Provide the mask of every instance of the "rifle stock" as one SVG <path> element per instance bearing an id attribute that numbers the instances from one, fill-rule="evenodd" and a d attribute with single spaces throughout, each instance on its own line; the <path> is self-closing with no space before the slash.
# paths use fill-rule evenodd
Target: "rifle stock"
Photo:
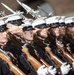
<path id="1" fill-rule="evenodd" d="M 68 61 L 71 65 L 74 60 L 72 56 L 66 51 L 64 50 L 62 46 L 55 42 L 54 39 L 53 40 L 49 35 L 47 39 L 56 46 L 56 47 L 62 51 L 63 55 Z M 51 40 L 49 39 L 51 38 Z M 53 41 L 54 42 L 52 42 L 52 41 Z"/>
<path id="2" fill-rule="evenodd" d="M 64 57 L 68 60 L 70 64 L 72 64 L 74 60 L 72 56 L 66 51 L 62 48 L 64 47 L 62 47 L 58 44 L 55 45 L 57 45 L 57 49 L 58 47 L 62 52 Z"/>
<path id="3" fill-rule="evenodd" d="M 43 64 L 47 67 L 51 66 L 45 61 L 41 58 L 40 60 L 42 63 Z"/>
<path id="4" fill-rule="evenodd" d="M 46 47 L 45 50 L 49 55 L 51 59 L 51 61 L 52 59 L 59 68 L 63 63 L 64 62 L 60 59 L 54 54 L 52 52 L 49 47 Z"/>
<path id="5" fill-rule="evenodd" d="M 16 75 L 26 75 L 26 74 L 22 72 L 19 68 L 14 65 L 9 58 L 2 53 L 0 51 L 0 58 L 6 62 L 9 66 L 10 70 L 11 71 Z"/>
<path id="6" fill-rule="evenodd" d="M 42 67 L 42 64 L 38 61 L 31 55 L 30 54 L 28 50 L 26 49 L 28 48 L 23 48 L 16 38 L 15 36 L 10 33 L 8 33 L 9 37 L 15 46 L 21 50 L 26 56 L 27 57 L 27 61 L 32 65 L 36 72 L 41 65 Z"/>
<path id="7" fill-rule="evenodd" d="M 40 66 L 41 66 L 43 65 L 32 56 L 29 54 L 28 50 L 26 50 L 23 48 L 22 47 L 22 52 L 26 54 L 27 58 L 27 61 L 30 62 L 30 63 L 36 71 L 37 71 Z"/>
<path id="8" fill-rule="evenodd" d="M 40 39 L 36 37 L 35 36 L 34 42 L 35 40 L 35 43 L 43 49 L 45 49 L 45 50 L 49 55 L 51 59 L 51 61 L 52 59 L 59 68 L 63 63 L 64 62 L 60 59 L 54 54 L 52 52 L 49 47 L 48 47 L 43 43 L 40 41 L 39 42 Z"/>

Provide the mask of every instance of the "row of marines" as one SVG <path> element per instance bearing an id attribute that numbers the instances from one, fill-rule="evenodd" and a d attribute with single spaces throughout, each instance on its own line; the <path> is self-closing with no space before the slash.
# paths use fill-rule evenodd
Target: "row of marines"
<path id="1" fill-rule="evenodd" d="M 7 15 L 1 14 L 0 21 L 0 75 L 74 75 L 74 46 L 73 48 L 74 42 L 73 43 L 74 37 L 74 17 L 57 16 L 53 16 L 41 17 L 41 16 L 37 14 L 32 12 L 33 11 L 29 11 L 27 12 L 31 12 L 32 16 L 36 18 L 34 19 L 30 19 L 25 17 L 22 12 L 17 12 L 17 13 L 12 10 L 10 10 L 10 8 L 3 3 L 1 4 L 14 13 L 10 15 Z M 22 4 L 24 8 L 28 7 L 27 5 L 23 4 Z M 21 3 L 17 0 L 17 1 L 21 6 Z"/>

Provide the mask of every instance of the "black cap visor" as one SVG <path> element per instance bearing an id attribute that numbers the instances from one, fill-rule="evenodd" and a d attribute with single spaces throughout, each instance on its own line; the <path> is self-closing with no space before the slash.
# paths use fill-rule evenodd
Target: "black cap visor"
<path id="1" fill-rule="evenodd" d="M 32 26 L 25 26 L 27 27 L 23 27 L 23 31 L 35 30 Z"/>
<path id="2" fill-rule="evenodd" d="M 50 27 L 53 28 L 59 27 L 59 23 L 54 23 L 50 24 Z"/>
<path id="3" fill-rule="evenodd" d="M 66 26 L 64 22 L 58 24 L 61 26 Z"/>
<path id="4" fill-rule="evenodd" d="M 47 27 L 50 27 L 50 24 L 46 24 Z"/>
<path id="5" fill-rule="evenodd" d="M 22 19 L 17 19 L 19 20 L 14 20 L 7 22 L 12 24 L 14 25 L 19 26 L 22 24 L 23 24 Z"/>
<path id="6" fill-rule="evenodd" d="M 74 26 L 74 22 L 66 24 L 66 26 L 71 27 L 73 27 Z"/>
<path id="7" fill-rule="evenodd" d="M 46 23 L 42 24 L 40 24 L 34 27 L 37 28 L 41 28 L 39 29 L 47 28 Z"/>

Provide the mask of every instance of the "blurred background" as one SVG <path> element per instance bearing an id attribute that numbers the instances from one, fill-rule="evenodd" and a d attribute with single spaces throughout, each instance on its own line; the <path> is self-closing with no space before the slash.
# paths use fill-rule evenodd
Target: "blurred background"
<path id="1" fill-rule="evenodd" d="M 41 8 L 42 9 L 47 13 L 50 14 L 48 13 L 52 13 L 54 15 L 61 15 L 70 16 L 74 16 L 74 0 L 19 0 L 22 2 L 26 4 L 32 8 L 32 9 L 37 10 L 39 5 Z M 25 10 L 15 1 L 17 0 L 0 0 L 0 2 L 3 2 L 4 3 L 14 10 L 14 11 L 19 10 L 24 11 L 25 12 L 25 16 L 30 16 L 28 15 L 27 15 Z M 9 11 L 0 4 L 0 11 L 5 11 L 6 14 L 11 14 L 11 12 Z M 42 12 L 42 11 L 41 9 L 40 12 Z M 44 13 L 42 13 L 42 14 L 43 14 Z"/>

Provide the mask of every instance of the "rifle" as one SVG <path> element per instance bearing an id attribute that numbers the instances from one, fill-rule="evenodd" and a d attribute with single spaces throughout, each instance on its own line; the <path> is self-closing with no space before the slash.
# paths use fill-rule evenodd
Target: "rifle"
<path id="1" fill-rule="evenodd" d="M 68 60 L 71 65 L 74 60 L 72 56 L 73 55 L 70 55 L 65 49 L 64 51 L 64 47 L 63 47 L 58 43 L 56 43 L 54 39 L 53 40 L 48 34 L 48 38 L 47 39 L 59 49 L 62 51 L 64 57 Z M 51 40 L 49 39 L 51 38 Z"/>
<path id="2" fill-rule="evenodd" d="M 56 56 L 56 55 L 52 53 L 51 49 L 42 42 L 39 38 L 35 36 L 34 38 L 34 42 L 43 49 L 45 49 L 45 50 L 48 54 L 50 56 L 51 60 L 55 62 L 55 63 L 59 68 L 63 63 L 63 61 Z"/>
<path id="3" fill-rule="evenodd" d="M 44 17 L 49 17 L 53 15 L 51 13 L 49 14 L 40 7 L 38 5 L 38 10 L 35 10 L 31 8 L 27 5 L 23 3 L 22 4 L 19 0 L 15 0 L 27 11 L 27 15 L 29 13 L 32 17 L 37 18 L 39 18 L 43 16 L 41 15 L 39 14 L 39 10 L 41 10 L 47 15 L 44 15 Z"/>
<path id="4" fill-rule="evenodd" d="M 10 58 L 6 53 L 6 52 L 1 49 L 0 50 L 0 58 L 5 61 L 8 65 L 10 69 L 10 71 L 11 71 L 16 75 L 27 75 L 24 73 L 17 67 L 11 62 Z"/>
<path id="5" fill-rule="evenodd" d="M 41 58 L 40 59 L 40 60 L 42 63 L 43 64 L 47 67 L 51 66 L 45 61 Z"/>
<path id="6" fill-rule="evenodd" d="M 33 45 L 28 45 L 27 47 L 29 50 L 30 54 L 36 58 L 37 59 L 43 64 L 47 67 L 50 66 L 47 62 L 43 59 L 42 58 L 38 52 Z"/>
<path id="7" fill-rule="evenodd" d="M 22 3 L 18 0 L 16 0 L 27 12 L 28 13 L 34 17 L 35 18 L 40 18 L 42 16 L 37 12 L 39 11 L 35 11 L 27 5 L 23 3 Z"/>
<path id="8" fill-rule="evenodd" d="M 32 65 L 36 72 L 41 65 L 42 67 L 42 64 L 38 61 L 31 55 L 30 54 L 27 48 L 25 46 L 25 48 L 21 46 L 21 45 L 13 34 L 9 33 L 8 34 L 10 39 L 16 47 L 18 47 L 26 56 L 28 62 Z"/>
<path id="9" fill-rule="evenodd" d="M 38 58 L 39 58 L 40 62 L 46 66 L 47 67 L 51 66 L 45 61 L 45 60 L 41 58 L 38 52 L 36 50 L 36 53 L 35 53 Z"/>
<path id="10" fill-rule="evenodd" d="M 70 64 L 72 64 L 74 60 L 72 56 L 73 55 L 70 55 L 65 49 L 64 51 L 64 47 L 60 44 L 56 43 L 58 49 L 59 48 L 62 52 L 64 57 L 68 60 Z"/>

